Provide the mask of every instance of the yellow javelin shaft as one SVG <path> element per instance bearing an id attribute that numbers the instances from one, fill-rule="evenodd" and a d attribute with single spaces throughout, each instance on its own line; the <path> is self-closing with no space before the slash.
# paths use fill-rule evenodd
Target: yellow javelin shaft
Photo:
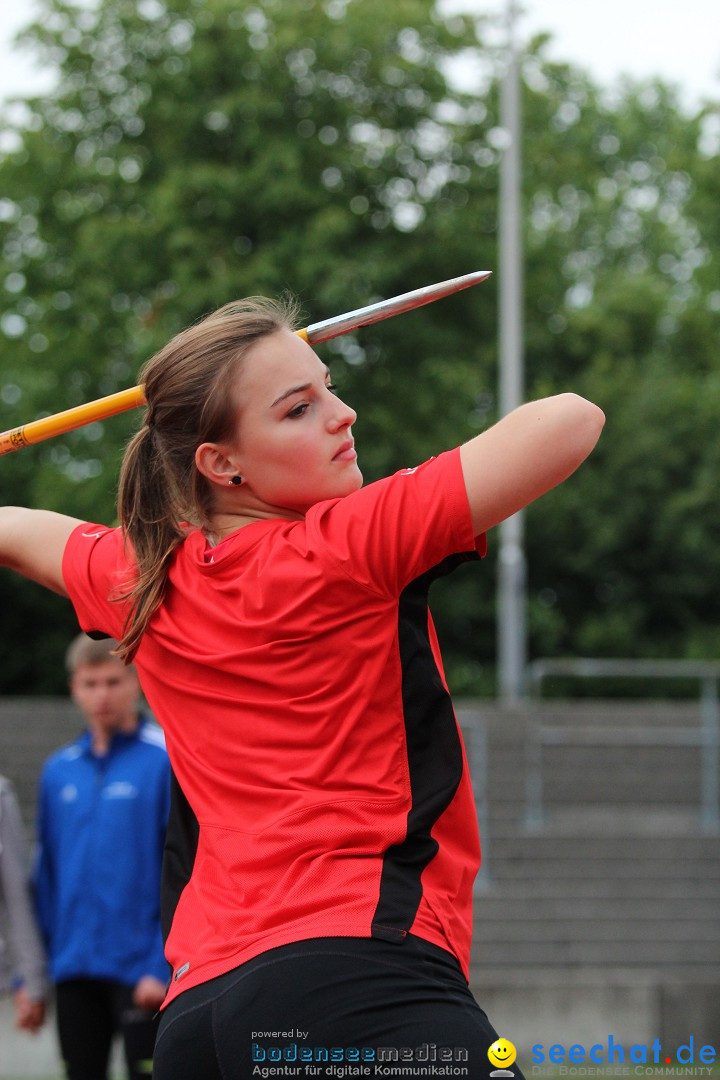
<path id="1" fill-rule="evenodd" d="M 484 281 L 490 276 L 491 271 L 479 271 L 428 286 L 313 324 L 295 332 L 312 345 L 328 340 L 403 312 L 408 311 Z M 136 386 L 0 433 L 0 455 L 6 454 L 145 404 L 143 386 Z"/>
<path id="2" fill-rule="evenodd" d="M 0 455 L 6 454 L 32 444 L 38 443 L 64 433 L 142 405 L 146 402 L 142 386 L 136 386 L 108 396 L 29 423 L 23 426 L 0 433 Z"/>

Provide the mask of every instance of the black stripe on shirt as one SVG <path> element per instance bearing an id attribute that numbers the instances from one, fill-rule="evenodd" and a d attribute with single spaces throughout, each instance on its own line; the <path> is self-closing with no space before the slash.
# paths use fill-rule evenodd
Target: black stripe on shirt
<path id="1" fill-rule="evenodd" d="M 199 839 L 199 823 L 173 771 L 171 771 L 170 808 L 163 858 L 161 886 L 161 919 L 163 940 L 167 941 L 175 912 L 181 895 L 191 876 Z"/>
<path id="2" fill-rule="evenodd" d="M 451 556 L 409 584 L 401 594 L 398 617 L 398 639 L 402 673 L 402 696 L 412 805 L 408 813 L 406 837 L 402 842 L 389 848 L 384 855 L 378 902 L 371 925 L 372 937 L 403 941 L 415 918 L 422 895 L 421 875 L 438 851 L 438 844 L 431 834 L 433 827 L 452 802 L 462 777 L 463 765 L 462 749 L 450 695 L 445 687 L 433 653 L 429 634 L 427 597 L 430 586 L 435 579 L 450 572 L 461 563 L 478 556 L 475 551 Z"/>

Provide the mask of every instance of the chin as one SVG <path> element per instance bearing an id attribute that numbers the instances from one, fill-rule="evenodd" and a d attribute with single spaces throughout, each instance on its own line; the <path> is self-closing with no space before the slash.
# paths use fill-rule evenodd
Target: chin
<path id="1" fill-rule="evenodd" d="M 345 483 L 341 484 L 341 489 L 336 497 L 345 497 L 360 489 L 363 485 L 363 476 L 359 469 L 355 468 L 352 476 L 347 477 Z"/>

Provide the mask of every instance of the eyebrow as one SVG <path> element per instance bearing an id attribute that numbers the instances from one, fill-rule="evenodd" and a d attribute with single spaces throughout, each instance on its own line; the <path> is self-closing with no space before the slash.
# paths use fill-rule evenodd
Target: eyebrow
<path id="1" fill-rule="evenodd" d="M 290 388 L 284 392 L 272 402 L 270 408 L 273 408 L 280 403 L 295 394 L 303 392 L 309 389 L 312 385 L 312 383 L 308 382 Z M 330 372 L 329 367 L 325 366 L 324 374 L 325 378 L 330 377 Z"/>

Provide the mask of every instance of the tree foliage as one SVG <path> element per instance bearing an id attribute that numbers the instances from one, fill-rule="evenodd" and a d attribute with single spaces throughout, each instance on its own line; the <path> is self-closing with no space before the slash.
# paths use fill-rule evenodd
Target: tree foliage
<path id="1" fill-rule="evenodd" d="M 44 0 L 39 20 L 24 35 L 43 62 L 58 71 L 55 91 L 8 112 L 3 129 L 10 146 L 0 161 L 0 315 L 2 428 L 133 385 L 138 368 L 172 333 L 234 296 L 290 290 L 302 299 L 309 322 L 472 269 L 496 267 L 498 168 L 504 140 L 498 117 L 497 66 L 478 26 L 466 17 L 442 17 L 431 0 L 299 0 L 291 5 L 278 0 L 101 0 L 94 8 Z M 526 353 L 528 396 L 576 388 L 604 406 L 610 420 L 600 448 L 577 477 L 527 512 L 531 654 L 713 656 L 717 633 L 710 581 L 716 564 L 714 487 L 718 403 L 714 344 L 719 326 L 716 109 L 688 116 L 663 84 L 627 84 L 610 100 L 579 70 L 545 61 L 542 37 L 533 42 L 524 63 L 526 255 Z M 359 411 L 356 434 L 367 480 L 454 445 L 496 419 L 496 303 L 492 283 L 323 347 L 344 394 Z M 2 459 L 0 479 L 3 501 L 63 510 L 82 518 L 110 520 L 121 446 L 139 419 L 129 413 Z M 61 686 L 60 649 L 75 625 L 68 605 L 4 574 L 1 585 L 11 608 L 0 683 L 6 692 L 51 691 Z M 436 598 L 451 684 L 462 692 L 490 689 L 494 659 L 494 553 L 482 573 L 460 573 Z M 457 87 L 452 60 L 461 56 L 487 75 L 482 95 Z"/>

